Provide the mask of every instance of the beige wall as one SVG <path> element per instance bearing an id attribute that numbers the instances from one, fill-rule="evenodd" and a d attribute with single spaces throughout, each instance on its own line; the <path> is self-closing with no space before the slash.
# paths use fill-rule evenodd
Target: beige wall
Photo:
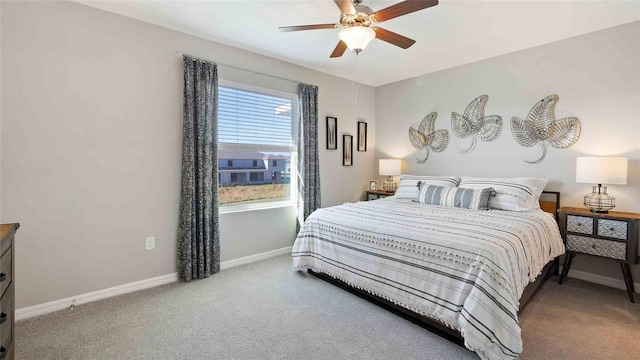
<path id="1" fill-rule="evenodd" d="M 63 2 L 2 2 L 1 6 L 1 157 L 0 222 L 21 222 L 16 245 L 16 307 L 21 308 L 176 272 L 176 236 L 179 201 L 182 122 L 182 64 L 175 52 L 179 51 L 219 62 L 319 86 L 320 149 L 323 207 L 360 199 L 375 171 L 375 122 L 374 89 L 360 86 L 359 102 L 354 104 L 351 82 L 284 62 L 73 3 Z M 224 261 L 289 246 L 293 243 L 295 210 L 291 208 L 276 209 L 221 215 L 221 256 Z M 324 117 L 338 116 L 340 132 L 356 133 L 356 120 L 362 118 L 369 122 L 369 152 L 355 154 L 354 167 L 341 167 L 341 151 L 324 151 Z M 294 88 L 289 84 L 220 66 L 219 78 Z M 145 236 L 156 236 L 157 249 L 144 251 Z"/>
<path id="2" fill-rule="evenodd" d="M 474 176 L 536 176 L 550 179 L 547 190 L 561 191 L 561 205 L 582 207 L 583 195 L 591 192 L 591 184 L 579 184 L 575 182 L 575 157 L 580 156 L 625 156 L 629 158 L 629 184 L 609 186 L 609 193 L 616 197 L 618 211 L 640 212 L 640 40 L 640 21 L 613 28 L 422 76 L 376 88 L 376 102 L 377 152 L 380 157 L 391 156 L 405 159 L 407 173 Z M 555 93 L 560 97 L 555 109 L 556 118 L 575 116 L 582 122 L 582 133 L 579 142 L 565 151 L 549 147 L 546 159 L 538 165 L 527 164 L 523 160 L 535 160 L 542 154 L 539 147 L 524 148 L 518 145 L 511 134 L 510 119 L 514 116 L 524 118 L 535 103 L 544 97 Z M 463 113 L 467 105 L 479 95 L 489 95 L 484 115 L 501 115 L 504 125 L 502 135 L 494 142 L 478 142 L 475 151 L 469 154 L 459 154 L 456 149 L 470 145 L 470 140 L 457 138 L 451 130 L 451 111 Z M 451 137 L 449 147 L 442 153 L 432 153 L 427 163 L 419 164 L 413 159 L 424 156 L 424 151 L 416 151 L 409 142 L 407 131 L 410 126 L 417 126 L 424 116 L 433 111 L 437 111 L 436 129 L 448 129 Z M 616 262 L 582 256 L 575 259 L 573 268 L 618 279 L 623 277 Z M 636 282 L 640 281 L 640 266 L 632 266 Z"/>

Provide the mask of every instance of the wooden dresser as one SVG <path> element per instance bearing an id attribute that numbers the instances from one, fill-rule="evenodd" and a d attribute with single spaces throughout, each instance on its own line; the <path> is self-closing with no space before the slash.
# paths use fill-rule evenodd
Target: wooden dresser
<path id="1" fill-rule="evenodd" d="M 13 275 L 14 273 L 14 237 L 16 232 L 20 225 L 16 223 L 14 224 L 4 224 L 0 225 L 0 318 L 0 359 L 14 359 L 14 343 L 13 339 L 15 318 L 14 287 Z"/>

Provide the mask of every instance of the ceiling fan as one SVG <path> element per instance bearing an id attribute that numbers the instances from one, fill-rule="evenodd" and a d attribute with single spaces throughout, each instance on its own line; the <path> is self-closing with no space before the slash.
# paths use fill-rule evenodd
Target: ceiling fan
<path id="1" fill-rule="evenodd" d="M 434 6 L 438 4 L 438 0 L 407 0 L 375 12 L 370 8 L 361 4 L 363 0 L 333 0 L 342 12 L 339 24 L 322 24 L 278 27 L 282 32 L 294 31 L 328 29 L 343 29 L 339 34 L 340 41 L 331 54 L 330 58 L 341 57 L 347 48 L 357 53 L 363 50 L 373 38 L 376 38 L 405 49 L 413 45 L 416 41 L 388 30 L 374 26 L 377 24 L 407 14 Z"/>

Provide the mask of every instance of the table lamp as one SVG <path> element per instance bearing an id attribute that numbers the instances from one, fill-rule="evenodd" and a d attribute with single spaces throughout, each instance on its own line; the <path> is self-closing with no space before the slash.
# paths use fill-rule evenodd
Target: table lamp
<path id="1" fill-rule="evenodd" d="M 379 175 L 383 176 L 387 176 L 387 180 L 383 184 L 383 189 L 388 192 L 393 192 L 396 190 L 397 186 L 393 180 L 393 176 L 401 175 L 401 164 L 402 164 L 400 159 L 379 159 Z"/>
<path id="2" fill-rule="evenodd" d="M 607 187 L 601 184 L 610 184 L 608 185 L 620 184 L 625 185 L 627 181 L 628 158 L 624 157 L 578 157 L 576 161 L 576 183 L 585 183 L 598 184 L 593 186 L 591 194 L 585 195 L 583 204 L 593 212 L 598 213 L 606 213 L 615 207 L 615 198 L 607 194 Z"/>

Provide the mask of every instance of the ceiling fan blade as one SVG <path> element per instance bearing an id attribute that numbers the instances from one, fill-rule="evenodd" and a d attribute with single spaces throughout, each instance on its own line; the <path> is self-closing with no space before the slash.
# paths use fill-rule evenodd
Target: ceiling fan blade
<path id="1" fill-rule="evenodd" d="M 402 48 L 406 49 L 412 46 L 416 41 L 414 40 L 393 32 L 382 28 L 374 28 L 376 34 L 376 38 L 380 40 L 384 41 Z"/>
<path id="2" fill-rule="evenodd" d="M 282 32 L 298 31 L 307 30 L 329 29 L 333 29 L 339 26 L 340 25 L 334 24 L 317 24 L 313 25 L 309 25 L 291 26 L 287 26 L 279 27 L 278 29 Z"/>
<path id="3" fill-rule="evenodd" d="M 417 11 L 430 7 L 434 6 L 438 4 L 438 0 L 407 0 L 394 5 L 388 7 L 378 11 L 373 14 L 378 22 L 382 22 L 404 15 Z"/>
<path id="4" fill-rule="evenodd" d="M 355 14 L 356 12 L 355 8 L 353 5 L 351 0 L 333 0 L 340 9 L 342 13 L 347 14 Z"/>
<path id="5" fill-rule="evenodd" d="M 340 40 L 336 47 L 331 54 L 330 57 L 331 58 L 341 57 L 344 53 L 347 48 L 347 47 L 346 43 L 341 40 Z"/>

